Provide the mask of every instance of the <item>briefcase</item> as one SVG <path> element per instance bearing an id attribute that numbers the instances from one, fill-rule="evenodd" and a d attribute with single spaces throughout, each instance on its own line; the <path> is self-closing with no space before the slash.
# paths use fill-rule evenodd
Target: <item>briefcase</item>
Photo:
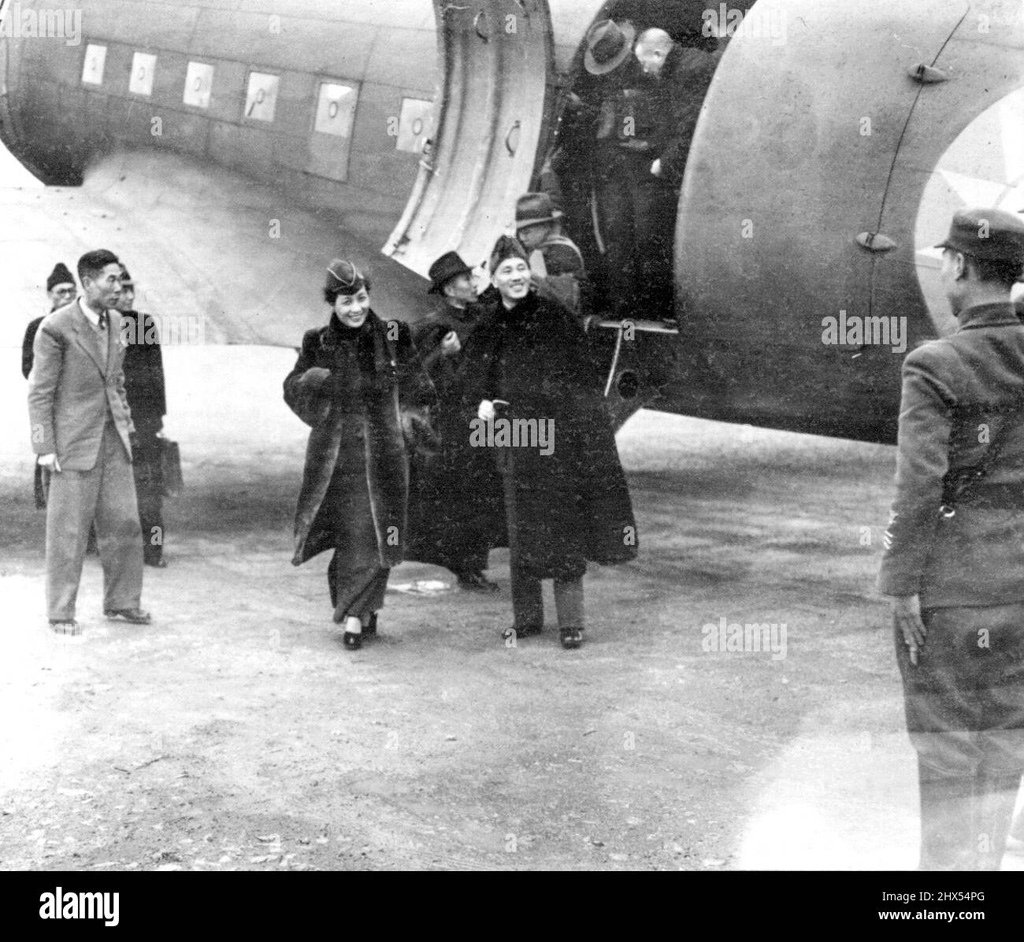
<path id="1" fill-rule="evenodd" d="M 164 497 L 179 497 L 183 490 L 183 479 L 180 458 L 180 452 L 178 443 L 167 439 L 161 439 L 161 458 L 162 492 Z"/>

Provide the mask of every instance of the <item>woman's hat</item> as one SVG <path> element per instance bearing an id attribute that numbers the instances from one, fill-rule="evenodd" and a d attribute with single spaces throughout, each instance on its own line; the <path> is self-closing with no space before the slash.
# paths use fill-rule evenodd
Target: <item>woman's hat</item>
<path id="1" fill-rule="evenodd" d="M 636 33 L 635 27 L 628 21 L 624 21 L 621 25 L 607 18 L 595 24 L 587 34 L 587 47 L 584 57 L 584 66 L 590 74 L 601 75 L 611 72 L 627 59 L 631 52 Z"/>
<path id="2" fill-rule="evenodd" d="M 444 284 L 451 279 L 462 274 L 471 274 L 472 270 L 457 252 L 451 251 L 441 256 L 430 266 L 429 277 L 432 283 L 428 293 L 432 294 L 441 293 Z"/>
<path id="3" fill-rule="evenodd" d="M 559 220 L 564 217 L 564 212 L 554 207 L 550 194 L 540 192 L 529 192 L 518 198 L 516 210 L 516 226 L 517 230 L 525 228 L 532 225 Z"/>
<path id="4" fill-rule="evenodd" d="M 529 257 L 525 249 L 517 239 L 503 234 L 498 239 L 491 254 L 489 262 L 489 270 L 492 276 L 499 265 L 504 261 L 510 258 L 518 258 L 528 263 Z"/>
<path id="5" fill-rule="evenodd" d="M 75 285 L 75 280 L 70 271 L 63 263 L 57 263 L 48 278 L 46 284 L 46 290 L 51 291 L 56 285 L 63 284 Z"/>
<path id="6" fill-rule="evenodd" d="M 350 261 L 342 259 L 334 259 L 327 268 L 328 276 L 325 291 L 337 294 L 354 294 L 364 287 L 368 288 L 368 281 L 364 274 Z"/>

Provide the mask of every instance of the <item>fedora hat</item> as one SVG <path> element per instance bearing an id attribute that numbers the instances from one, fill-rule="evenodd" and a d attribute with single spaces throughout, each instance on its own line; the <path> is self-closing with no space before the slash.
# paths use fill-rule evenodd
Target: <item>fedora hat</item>
<path id="1" fill-rule="evenodd" d="M 587 47 L 584 57 L 584 65 L 589 74 L 600 75 L 613 71 L 630 55 L 636 34 L 635 28 L 629 20 L 619 24 L 613 20 L 607 19 L 594 24 L 587 34 Z"/>
<path id="2" fill-rule="evenodd" d="M 542 192 L 528 192 L 519 197 L 516 208 L 516 226 L 517 230 L 533 225 L 557 220 L 564 217 L 564 212 L 554 207 L 550 195 Z"/>
<path id="3" fill-rule="evenodd" d="M 428 275 L 432 283 L 428 293 L 432 294 L 441 292 L 444 284 L 452 278 L 462 274 L 471 274 L 472 270 L 456 251 L 451 251 L 439 257 L 430 267 Z"/>

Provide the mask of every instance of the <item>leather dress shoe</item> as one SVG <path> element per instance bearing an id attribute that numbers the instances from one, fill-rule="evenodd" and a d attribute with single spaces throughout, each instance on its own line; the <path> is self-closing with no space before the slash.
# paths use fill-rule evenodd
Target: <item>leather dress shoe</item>
<path id="1" fill-rule="evenodd" d="M 166 568 L 168 563 L 161 557 L 153 558 L 144 559 L 144 565 L 157 568 Z"/>
<path id="2" fill-rule="evenodd" d="M 81 634 L 81 629 L 76 620 L 60 620 L 58 621 L 50 621 L 51 630 L 56 634 L 72 636 L 76 636 Z"/>
<path id="3" fill-rule="evenodd" d="M 560 639 L 562 647 L 567 650 L 579 648 L 582 645 L 583 639 L 582 629 L 575 627 L 565 627 L 560 629 Z"/>
<path id="4" fill-rule="evenodd" d="M 363 641 L 361 633 L 350 632 L 346 631 L 343 635 L 343 646 L 349 650 L 359 650 L 362 646 Z"/>
<path id="5" fill-rule="evenodd" d="M 482 572 L 458 573 L 457 583 L 460 589 L 476 592 L 485 593 L 491 593 L 499 591 L 499 586 L 494 582 L 487 579 Z"/>
<path id="6" fill-rule="evenodd" d="M 133 609 L 106 610 L 105 615 L 108 619 L 115 620 L 119 619 L 132 624 L 145 625 L 151 623 L 151 614 L 140 609 L 135 608 Z"/>

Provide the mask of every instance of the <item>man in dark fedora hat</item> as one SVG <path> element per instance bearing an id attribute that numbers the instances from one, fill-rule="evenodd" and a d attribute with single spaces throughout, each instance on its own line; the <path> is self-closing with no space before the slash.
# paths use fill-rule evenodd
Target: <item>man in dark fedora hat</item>
<path id="1" fill-rule="evenodd" d="M 714 72 L 715 58 L 706 50 L 678 45 L 665 30 L 655 27 L 644 30 L 637 38 L 633 55 L 615 74 L 616 81 L 605 86 L 595 133 L 594 168 L 597 219 L 604 247 L 609 299 L 615 315 L 636 318 L 669 319 L 674 315 L 672 281 L 673 245 L 678 194 L 692 137 L 703 99 Z"/>
<path id="2" fill-rule="evenodd" d="M 545 159 L 540 176 L 540 188 L 555 195 L 556 205 L 566 213 L 565 228 L 584 254 L 595 298 L 604 296 L 605 272 L 603 249 L 595 232 L 594 186 L 595 182 L 595 138 L 604 100 L 613 96 L 621 86 L 623 74 L 629 67 L 636 30 L 633 23 L 625 20 L 602 19 L 592 25 L 585 37 L 581 65 L 571 90 L 567 93 L 559 121 L 555 148 Z"/>
<path id="3" fill-rule="evenodd" d="M 538 280 L 543 282 L 553 297 L 575 314 L 582 316 L 591 313 L 591 299 L 584 259 L 579 247 L 562 232 L 563 211 L 554 206 L 550 194 L 539 192 L 527 192 L 517 199 L 516 216 L 517 238 L 530 255 L 530 268 Z"/>
<path id="4" fill-rule="evenodd" d="M 433 424 L 441 440 L 441 453 L 435 458 L 414 455 L 411 470 L 409 516 L 410 539 L 405 558 L 442 566 L 455 573 L 461 590 L 492 593 L 498 586 L 484 576 L 490 547 L 503 544 L 503 521 L 493 520 L 487 509 L 498 504 L 494 496 L 500 494 L 500 477 L 486 449 L 470 448 L 469 418 L 462 411 L 462 388 L 467 370 L 473 369 L 461 352 L 478 323 L 477 295 L 471 267 L 453 250 L 437 258 L 428 271 L 431 285 L 427 292 L 434 298 L 434 309 L 413 325 L 413 340 L 438 395 Z"/>
<path id="5" fill-rule="evenodd" d="M 999 870 L 1024 764 L 1024 435 L 1024 330 L 1011 301 L 1011 291 L 1024 272 L 1024 225 L 1019 216 L 994 209 L 970 209 L 956 213 L 942 248 L 941 280 L 958 328 L 950 335 L 918 346 L 904 359 L 896 468 L 896 490 L 879 578 L 879 590 L 892 598 L 897 659 L 903 683 L 907 728 L 918 758 L 921 825 L 920 869 Z"/>

